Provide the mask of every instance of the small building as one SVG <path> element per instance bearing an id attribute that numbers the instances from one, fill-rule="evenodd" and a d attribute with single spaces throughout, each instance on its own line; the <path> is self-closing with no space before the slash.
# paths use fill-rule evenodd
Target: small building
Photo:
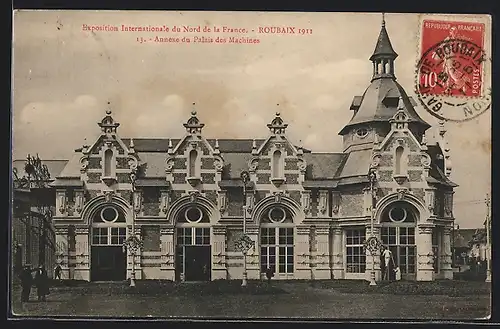
<path id="1" fill-rule="evenodd" d="M 243 274 L 243 256 L 237 245 L 243 234 L 243 219 L 247 218 L 246 233 L 255 243 L 245 260 L 249 279 L 262 279 L 268 266 L 275 270 L 275 279 L 369 279 L 372 268 L 380 280 L 380 258 L 378 254 L 373 257 L 363 248 L 366 239 L 374 234 L 392 251 L 395 264 L 400 268 L 403 279 L 424 281 L 452 278 L 451 230 L 453 226 L 453 190 L 457 185 L 450 181 L 451 166 L 444 127 L 440 126 L 440 139 L 433 145 L 426 143 L 425 132 L 431 126 L 416 113 L 416 103 L 396 80 L 395 69 L 396 55 L 383 22 L 373 55 L 373 75 L 367 78 L 369 86 L 361 96 L 355 96 L 351 106 L 352 118 L 339 133 L 344 142 L 341 152 L 319 153 L 305 149 L 287 138 L 288 125 L 278 112 L 268 125 L 269 134 L 251 139 L 220 139 L 204 136 L 203 125 L 195 110 L 184 125 L 185 135 L 153 139 L 119 135 L 119 124 L 109 110 L 99 123 L 100 133 L 92 144 L 77 148 L 54 182 L 55 213 L 53 218 L 57 244 L 56 256 L 66 278 L 86 280 L 123 280 L 129 277 L 134 267 L 136 279 L 163 279 L 185 281 L 241 279 Z M 133 234 L 143 242 L 143 247 L 135 257 L 123 247 L 124 241 Z M 244 186 L 240 174 L 248 171 L 250 182 Z"/>

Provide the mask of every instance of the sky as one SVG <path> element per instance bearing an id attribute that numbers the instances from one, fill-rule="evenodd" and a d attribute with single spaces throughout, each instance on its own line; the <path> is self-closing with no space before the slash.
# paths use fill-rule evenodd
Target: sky
<path id="1" fill-rule="evenodd" d="M 361 95 L 370 83 L 372 65 L 370 61 L 380 29 L 381 14 L 341 13 L 175 12 L 19 11 L 14 13 L 13 60 L 13 159 L 23 159 L 28 154 L 38 153 L 42 159 L 68 159 L 75 148 L 92 143 L 101 133 L 97 124 L 109 108 L 120 125 L 118 133 L 121 137 L 182 137 L 185 131 L 183 125 L 194 108 L 205 125 L 203 132 L 207 138 L 265 138 L 268 133 L 267 125 L 278 110 L 289 125 L 287 132 L 289 138 L 309 149 L 320 152 L 342 152 L 342 140 L 338 133 L 353 115 L 349 108 L 354 96 Z M 447 123 L 446 137 L 449 142 L 453 167 L 451 179 L 461 186 L 456 189 L 454 215 L 462 228 L 480 227 L 487 213 L 484 199 L 491 186 L 491 113 L 487 112 L 471 121 L 460 123 Z M 395 71 L 398 81 L 414 99 L 415 64 L 418 58 L 419 32 L 419 14 L 386 14 L 386 26 L 394 49 L 399 55 L 395 63 Z M 126 26 L 164 25 L 170 28 L 179 25 L 240 28 L 248 29 L 248 37 L 260 39 L 259 44 L 175 43 L 138 42 L 137 38 L 172 37 L 227 37 L 236 34 L 218 33 L 129 32 L 83 31 L 83 24 L 90 26 Z M 313 34 L 258 34 L 258 28 L 268 26 L 293 27 L 297 29 L 311 29 Z M 420 116 L 434 127 L 438 122 L 421 107 L 416 108 Z M 431 128 L 427 133 L 429 141 L 433 140 L 435 129 Z"/>

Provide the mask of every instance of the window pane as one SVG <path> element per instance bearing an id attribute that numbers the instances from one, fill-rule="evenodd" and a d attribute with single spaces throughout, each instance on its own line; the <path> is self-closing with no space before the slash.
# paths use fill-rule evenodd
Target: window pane
<path id="1" fill-rule="evenodd" d="M 279 238 L 279 244 L 282 245 L 286 244 L 286 236 L 284 235 L 280 235 Z"/>
<path id="2" fill-rule="evenodd" d="M 118 228 L 113 227 L 112 229 L 111 227 L 111 235 L 118 235 Z"/>
<path id="3" fill-rule="evenodd" d="M 123 245 L 124 242 L 126 238 L 125 236 L 121 236 L 120 235 L 118 244 Z"/>
<path id="4" fill-rule="evenodd" d="M 108 244 L 107 236 L 100 236 L 99 243 L 100 244 Z"/>
<path id="5" fill-rule="evenodd" d="M 95 235 L 93 237 L 93 244 L 99 244 L 99 236 Z"/>
<path id="6" fill-rule="evenodd" d="M 275 247 L 269 247 L 269 255 L 275 255 L 276 250 Z"/>
<path id="7" fill-rule="evenodd" d="M 115 244 L 115 245 L 119 243 L 118 238 L 118 236 L 112 236 L 111 239 L 111 244 Z"/>
<path id="8" fill-rule="evenodd" d="M 271 244 L 275 244 L 276 242 L 276 233 L 275 228 L 269 228 L 269 232 L 268 233 L 269 239 L 268 243 Z"/>
<path id="9" fill-rule="evenodd" d="M 293 238 L 293 228 L 287 228 L 286 231 L 287 236 L 292 236 Z"/>
<path id="10" fill-rule="evenodd" d="M 286 243 L 289 245 L 293 245 L 294 241 L 293 240 L 293 234 L 289 235 L 287 235 L 287 239 Z"/>
<path id="11" fill-rule="evenodd" d="M 210 245 L 210 237 L 205 236 L 203 239 L 203 244 L 206 245 Z"/>
<path id="12" fill-rule="evenodd" d="M 204 233 L 203 232 L 202 228 L 195 228 L 195 236 L 200 236 Z"/>
<path id="13" fill-rule="evenodd" d="M 287 273 L 293 273 L 293 263 L 289 263 L 288 265 L 287 263 Z"/>
<path id="14" fill-rule="evenodd" d="M 279 273 L 285 273 L 285 264 L 281 263 L 279 265 Z"/>
<path id="15" fill-rule="evenodd" d="M 203 241 L 203 237 L 201 236 L 196 236 L 195 239 L 195 244 L 197 245 L 201 245 Z"/>

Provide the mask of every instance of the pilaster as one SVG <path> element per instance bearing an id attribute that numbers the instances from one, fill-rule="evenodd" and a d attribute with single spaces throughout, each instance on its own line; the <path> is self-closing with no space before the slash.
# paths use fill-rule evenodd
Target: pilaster
<path id="1" fill-rule="evenodd" d="M 344 277 L 343 249 L 343 236 L 341 228 L 333 228 L 333 252 L 332 257 L 333 279 L 343 279 Z"/>
<path id="2" fill-rule="evenodd" d="M 227 274 L 225 254 L 226 247 L 225 244 L 225 238 L 226 230 L 224 226 L 213 226 L 212 229 L 213 236 L 212 239 L 212 273 L 211 280 L 223 279 L 227 279 Z"/>
<path id="3" fill-rule="evenodd" d="M 174 232 L 174 227 L 161 227 L 160 230 L 161 254 L 161 263 L 160 267 L 161 273 L 161 278 L 169 280 L 175 280 L 175 255 Z"/>
<path id="4" fill-rule="evenodd" d="M 417 251 L 417 281 L 432 281 L 433 279 L 434 268 L 433 267 L 434 262 L 432 248 L 432 233 L 434 225 L 430 224 L 419 224 L 418 227 L 418 233 L 416 237 Z"/>
<path id="5" fill-rule="evenodd" d="M 441 253 L 441 270 L 444 279 L 453 279 L 452 259 L 451 244 L 451 227 L 444 227 L 442 244 Z"/>

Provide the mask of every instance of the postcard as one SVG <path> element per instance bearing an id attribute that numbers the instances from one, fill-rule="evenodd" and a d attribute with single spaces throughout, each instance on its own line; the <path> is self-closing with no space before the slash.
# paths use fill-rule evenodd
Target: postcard
<path id="1" fill-rule="evenodd" d="M 11 318 L 62 317 L 66 318 L 125 317 L 172 319 L 243 319 L 454 320 L 487 319 L 491 310 L 491 230 L 490 219 L 492 32 L 490 15 L 404 13 L 150 11 L 17 10 L 13 13 L 12 138 L 12 215 L 10 219 Z"/>

